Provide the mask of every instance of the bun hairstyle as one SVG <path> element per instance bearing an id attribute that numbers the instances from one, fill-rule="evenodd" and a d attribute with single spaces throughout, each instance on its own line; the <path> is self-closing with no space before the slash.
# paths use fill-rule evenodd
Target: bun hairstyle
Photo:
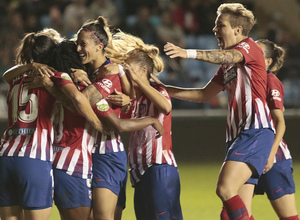
<path id="1" fill-rule="evenodd" d="M 47 64 L 49 64 L 49 54 L 50 50 L 54 48 L 58 43 L 58 41 L 54 39 L 51 35 L 45 33 L 39 32 L 36 33 L 32 32 L 34 33 L 29 33 L 25 35 L 16 51 L 16 64 L 27 64 L 33 62 L 33 61 L 42 63 Z"/>
<path id="2" fill-rule="evenodd" d="M 265 45 L 264 57 L 267 58 L 271 58 L 272 60 L 272 62 L 270 66 L 269 65 L 269 70 L 273 72 L 273 73 L 277 73 L 281 68 L 283 65 L 286 53 L 285 49 L 279 46 L 273 42 L 266 39 L 261 39 L 256 41 L 257 43 L 261 43 Z"/>
<path id="3" fill-rule="evenodd" d="M 111 34 L 108 26 L 107 21 L 104 17 L 100 16 L 99 15 L 98 19 L 92 21 L 88 21 L 84 23 L 80 30 L 79 29 L 78 34 L 82 31 L 87 31 L 91 33 L 91 38 L 94 39 L 95 45 L 102 44 L 103 48 L 105 48 L 109 45 L 111 37 Z"/>
<path id="4" fill-rule="evenodd" d="M 133 61 L 141 66 L 146 66 L 147 70 L 148 78 L 150 78 L 150 74 L 158 75 L 159 73 L 163 71 L 163 66 L 164 68 L 163 62 L 159 54 L 159 50 L 156 46 L 152 45 L 146 44 L 139 38 L 130 34 L 128 34 L 120 31 L 112 36 L 112 42 L 110 46 L 106 48 L 106 56 L 110 58 L 113 62 L 121 64 L 127 61 Z"/>

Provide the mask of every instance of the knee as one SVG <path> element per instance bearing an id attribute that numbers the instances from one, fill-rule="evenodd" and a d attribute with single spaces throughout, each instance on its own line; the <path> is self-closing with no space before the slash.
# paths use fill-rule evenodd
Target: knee
<path id="1" fill-rule="evenodd" d="M 219 184 L 221 183 L 217 184 L 216 191 L 217 196 L 223 201 L 225 201 L 229 199 L 235 195 L 235 193 L 230 189 L 231 188 L 227 186 L 224 184 Z"/>

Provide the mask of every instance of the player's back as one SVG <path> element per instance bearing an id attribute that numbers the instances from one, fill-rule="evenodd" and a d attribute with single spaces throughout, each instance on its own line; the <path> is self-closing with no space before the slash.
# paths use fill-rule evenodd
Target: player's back
<path id="1" fill-rule="evenodd" d="M 24 82 L 25 76 L 15 79 L 11 82 L 7 97 L 8 113 L 8 128 L 5 132 L 2 139 L 2 143 L 0 147 L 0 156 L 11 156 L 28 157 L 36 159 L 40 159 L 46 161 L 52 161 L 52 155 L 53 130 L 52 125 L 52 106 L 54 105 L 55 99 L 44 89 L 29 89 Z"/>

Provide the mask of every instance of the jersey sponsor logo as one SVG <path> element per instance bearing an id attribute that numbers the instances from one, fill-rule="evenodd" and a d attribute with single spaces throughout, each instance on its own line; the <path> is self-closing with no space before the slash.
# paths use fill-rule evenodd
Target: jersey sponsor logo
<path id="1" fill-rule="evenodd" d="M 96 104 L 98 110 L 102 112 L 104 112 L 108 110 L 109 110 L 109 106 L 106 100 L 103 99 L 101 100 L 97 103 Z"/>
<path id="2" fill-rule="evenodd" d="M 62 73 L 61 75 L 62 76 L 60 77 L 64 79 L 72 82 L 72 78 L 66 73 Z"/>
<path id="3" fill-rule="evenodd" d="M 224 84 L 225 85 L 233 80 L 237 78 L 237 71 L 235 66 L 232 66 L 232 67 L 225 71 L 224 76 L 223 82 Z"/>
<path id="4" fill-rule="evenodd" d="M 107 79 L 104 79 L 100 82 L 98 82 L 96 83 L 106 91 L 109 93 L 111 93 L 110 90 L 111 86 L 112 88 L 112 84 L 111 80 Z"/>
<path id="5" fill-rule="evenodd" d="M 24 135 L 30 135 L 34 134 L 36 128 L 19 128 L 17 129 L 10 129 L 8 130 L 8 134 L 9 136 Z"/>
<path id="6" fill-rule="evenodd" d="M 274 89 L 275 90 L 271 90 L 271 95 L 273 100 L 276 100 L 281 101 L 280 94 L 280 92 L 278 90 Z"/>
<path id="7" fill-rule="evenodd" d="M 250 47 L 248 43 L 244 42 L 242 42 L 236 46 L 242 48 L 247 52 L 245 53 L 249 54 Z"/>
<path id="8" fill-rule="evenodd" d="M 58 146 L 54 146 L 53 144 L 53 152 L 55 153 L 60 151 L 64 149 L 64 147 Z"/>

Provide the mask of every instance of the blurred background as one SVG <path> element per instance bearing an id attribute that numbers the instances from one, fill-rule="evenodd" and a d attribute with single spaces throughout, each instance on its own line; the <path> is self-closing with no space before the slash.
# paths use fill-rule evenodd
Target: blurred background
<path id="1" fill-rule="evenodd" d="M 250 34 L 254 40 L 266 38 L 275 42 L 287 50 L 287 57 L 284 65 L 278 75 L 285 88 L 285 101 L 287 130 L 285 137 L 295 159 L 300 159 L 299 138 L 297 128 L 300 124 L 300 39 L 300 0 L 248 0 L 232 1 L 204 0 L 50 0 L 0 0 L 0 69 L 1 75 L 9 68 L 14 65 L 15 50 L 24 34 L 33 31 L 38 31 L 46 27 L 54 28 L 64 36 L 71 38 L 87 19 L 95 19 L 100 15 L 106 17 L 112 28 L 119 28 L 123 31 L 131 33 L 140 37 L 147 43 L 154 44 L 160 48 L 165 65 L 164 72 L 159 76 L 163 83 L 185 87 L 201 87 L 205 85 L 218 69 L 218 65 L 210 64 L 193 60 L 170 59 L 165 56 L 162 47 L 167 42 L 171 42 L 183 48 L 218 49 L 212 30 L 216 16 L 216 9 L 223 2 L 237 2 L 241 3 L 254 12 L 258 23 L 254 27 Z M 222 161 L 225 151 L 225 136 L 227 97 L 225 93 L 221 93 L 209 102 L 204 104 L 182 101 L 173 99 L 173 134 L 174 150 L 178 155 L 179 160 L 199 159 L 199 147 L 201 149 L 204 161 Z M 0 78 L 0 117 L 1 135 L 7 126 L 6 96 L 8 85 Z"/>

